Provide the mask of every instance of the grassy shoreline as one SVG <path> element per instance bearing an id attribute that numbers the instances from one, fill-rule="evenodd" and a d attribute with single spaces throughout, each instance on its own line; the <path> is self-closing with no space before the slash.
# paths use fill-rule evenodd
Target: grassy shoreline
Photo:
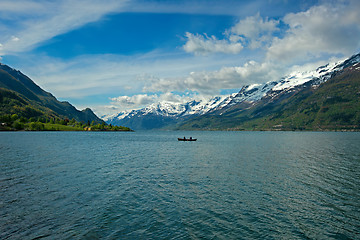
<path id="1" fill-rule="evenodd" d="M 74 120 L 68 121 L 70 120 L 59 120 L 61 119 L 52 120 L 40 119 L 33 121 L 23 118 L 19 118 L 15 113 L 14 115 L 2 116 L 0 123 L 0 131 L 134 131 L 128 127 L 107 125 L 105 122 L 101 123 L 94 123 L 94 122 L 86 124 L 82 122 L 77 122 Z"/>

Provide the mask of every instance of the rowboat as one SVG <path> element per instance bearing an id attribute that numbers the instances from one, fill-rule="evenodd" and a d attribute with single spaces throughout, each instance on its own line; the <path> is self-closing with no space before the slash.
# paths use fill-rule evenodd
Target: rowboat
<path id="1" fill-rule="evenodd" d="M 184 138 L 186 137 L 182 138 L 178 138 L 178 141 L 195 141 L 198 139 L 193 139 L 192 137 L 188 138 Z"/>

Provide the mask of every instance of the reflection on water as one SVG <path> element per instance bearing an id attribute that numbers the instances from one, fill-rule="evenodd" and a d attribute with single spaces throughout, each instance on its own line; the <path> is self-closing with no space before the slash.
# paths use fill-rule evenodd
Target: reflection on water
<path id="1" fill-rule="evenodd" d="M 31 239 L 35 238 L 54 239 L 197 239 L 201 238 L 212 239 L 355 239 L 359 237 L 360 217 L 360 150 L 358 146 L 360 133 L 276 132 L 145 132 L 125 133 L 20 132 L 8 133 L 0 133 L 0 239 Z M 176 137 L 191 136 L 198 138 L 198 142 L 178 142 Z"/>

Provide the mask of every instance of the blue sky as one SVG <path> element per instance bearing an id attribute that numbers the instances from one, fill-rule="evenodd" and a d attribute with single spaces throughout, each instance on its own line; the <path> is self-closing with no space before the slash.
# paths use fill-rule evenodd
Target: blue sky
<path id="1" fill-rule="evenodd" d="M 292 71 L 309 70 L 326 63 L 350 56 L 360 51 L 359 1 L 354 0 L 324 1 L 260 0 L 251 1 L 231 0 L 186 0 L 182 1 L 150 0 L 117 1 L 83 0 L 74 1 L 68 0 L 0 0 L 0 61 L 22 71 L 43 88 L 52 93 L 61 100 L 67 100 L 80 109 L 90 106 L 99 115 L 137 108 L 159 101 L 182 102 L 194 98 L 205 98 L 216 95 L 227 94 L 238 91 L 243 85 L 277 80 Z"/>

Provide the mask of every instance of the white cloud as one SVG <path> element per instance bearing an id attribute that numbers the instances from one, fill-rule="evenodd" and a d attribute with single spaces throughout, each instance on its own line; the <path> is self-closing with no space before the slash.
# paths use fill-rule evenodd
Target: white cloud
<path id="1" fill-rule="evenodd" d="M 212 53 L 239 54 L 244 47 L 252 49 L 258 48 L 271 43 L 273 33 L 279 30 L 278 26 L 279 21 L 266 18 L 264 20 L 259 13 L 254 16 L 248 17 L 243 20 L 241 20 L 229 30 L 225 30 L 224 39 L 220 40 L 214 36 L 208 37 L 205 33 L 204 35 L 194 34 L 187 32 L 186 35 L 187 41 L 183 47 L 186 52 L 197 54 L 202 54 L 204 55 Z"/>
<path id="2" fill-rule="evenodd" d="M 294 13 L 287 14 L 282 21 L 290 27 L 283 38 L 275 38 L 272 45 L 268 48 L 267 57 L 270 60 L 274 60 L 289 64 L 293 64 L 299 61 L 307 62 L 319 57 L 323 54 L 332 55 L 336 54 L 351 55 L 360 48 L 360 16 L 359 12 L 360 6 L 360 1 L 345 1 L 334 4 L 327 4 L 315 6 L 304 12 Z"/>
<path id="3" fill-rule="evenodd" d="M 128 96 L 121 96 L 113 98 L 111 98 L 112 104 L 120 105 L 124 107 L 124 108 L 129 107 L 134 108 L 134 106 L 140 106 L 149 104 L 154 102 L 156 98 L 157 100 L 159 96 L 155 95 L 139 94 L 138 95 Z"/>
<path id="4" fill-rule="evenodd" d="M 281 30 L 277 26 L 279 23 L 279 21 L 267 18 L 263 19 L 258 12 L 255 16 L 251 16 L 239 21 L 236 25 L 232 27 L 228 33 L 232 37 L 242 37 L 244 41 L 248 41 L 249 47 L 253 49 L 260 47 L 264 44 L 269 42 L 272 38 L 272 34 L 276 31 Z"/>
<path id="5" fill-rule="evenodd" d="M 20 40 L 18 37 L 12 36 L 11 39 L 11 41 L 16 42 Z"/>
<path id="6" fill-rule="evenodd" d="M 218 52 L 220 53 L 235 54 L 239 53 L 243 48 L 243 46 L 238 42 L 233 42 L 226 40 L 219 40 L 214 36 L 208 37 L 207 35 L 203 36 L 198 34 L 195 35 L 191 33 L 187 32 L 186 34 L 187 40 L 186 44 L 183 47 L 186 52 L 187 52 L 204 55 L 211 53 L 215 53 Z"/>
<path id="7" fill-rule="evenodd" d="M 160 91 L 164 92 L 173 91 L 194 91 L 204 95 L 213 94 L 219 94 L 220 90 L 225 89 L 234 89 L 241 88 L 243 85 L 255 83 L 261 83 L 277 79 L 282 76 L 283 72 L 274 65 L 267 63 L 258 63 L 254 61 L 250 61 L 239 67 L 224 67 L 217 71 L 191 72 L 187 77 L 177 78 L 160 78 L 156 81 L 153 81 L 148 85 L 144 87 L 143 91 L 147 92 Z"/>
<path id="8" fill-rule="evenodd" d="M 139 94 L 131 96 L 119 96 L 114 98 L 110 98 L 111 102 L 110 105 L 112 109 L 109 110 L 117 112 L 119 111 L 130 110 L 142 108 L 151 104 L 161 102 L 179 103 L 183 103 L 189 101 L 194 97 L 194 95 L 188 96 L 181 96 L 177 94 L 175 94 L 171 92 L 167 92 L 159 95 L 157 94 Z"/>
<path id="9" fill-rule="evenodd" d="M 194 96 L 193 93 L 191 94 L 181 96 L 177 94 L 175 94 L 171 92 L 167 92 L 162 94 L 159 96 L 159 101 L 162 102 L 180 103 L 182 103 L 186 102 L 190 100 L 190 98 Z"/>
<path id="10" fill-rule="evenodd" d="M 35 47 L 40 43 L 50 39 L 60 34 L 70 31 L 90 22 L 96 21 L 105 15 L 112 12 L 119 11 L 126 2 L 126 0 L 121 1 L 111 0 L 105 2 L 98 0 L 81 1 L 61 0 L 55 1 L 44 1 L 40 2 L 34 1 L 26 1 L 22 6 L 22 2 L 14 4 L 14 3 L 7 1 L 0 3 L 0 8 L 4 7 L 0 12 L 0 18 L 6 19 L 11 18 L 12 24 L 7 27 L 2 26 L 3 33 L 0 37 L 0 41 L 3 46 L 0 55 L 12 54 L 30 50 Z M 34 13 L 24 13 L 26 7 L 29 7 L 29 11 L 34 9 Z"/>

